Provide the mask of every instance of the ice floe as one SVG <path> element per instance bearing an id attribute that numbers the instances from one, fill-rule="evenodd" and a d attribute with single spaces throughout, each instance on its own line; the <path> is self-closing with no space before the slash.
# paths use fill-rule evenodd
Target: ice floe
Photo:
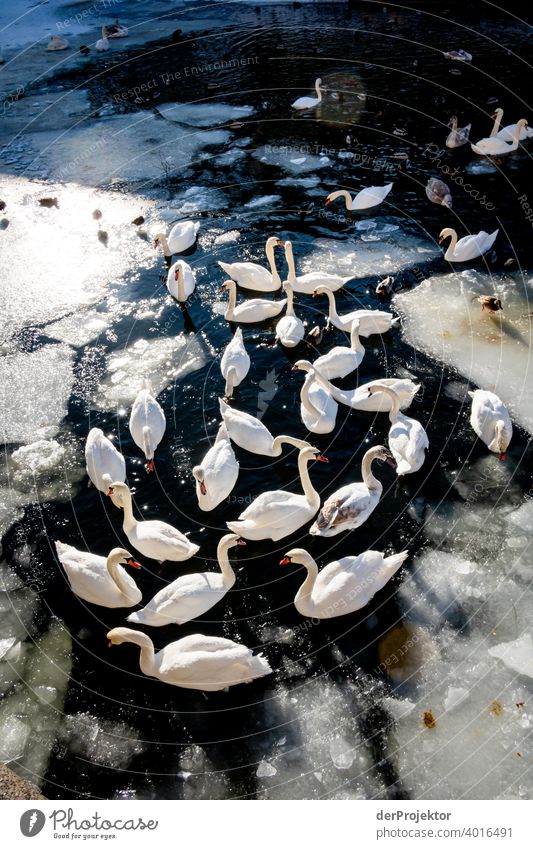
<path id="1" fill-rule="evenodd" d="M 292 174 L 301 174 L 312 171 L 316 171 L 322 168 L 333 164 L 331 160 L 325 156 L 318 156 L 308 153 L 302 153 L 283 146 L 264 145 L 256 149 L 251 155 L 265 165 L 275 166 Z"/>
<path id="2" fill-rule="evenodd" d="M 198 127 L 210 127 L 219 125 L 229 121 L 237 121 L 251 116 L 254 111 L 253 106 L 234 106 L 224 103 L 175 103 L 163 104 L 158 107 L 158 111 L 168 119 L 177 123 Z"/>

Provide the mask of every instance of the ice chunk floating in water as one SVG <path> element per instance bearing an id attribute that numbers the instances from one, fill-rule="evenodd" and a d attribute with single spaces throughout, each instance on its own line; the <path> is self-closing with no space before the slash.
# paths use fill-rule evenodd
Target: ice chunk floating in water
<path id="1" fill-rule="evenodd" d="M 523 675 L 533 678 L 533 640 L 530 633 L 523 635 L 515 641 L 500 644 L 489 649 L 489 654 L 493 657 L 499 658 L 509 669 Z"/>
<path id="2" fill-rule="evenodd" d="M 218 125 L 228 121 L 241 120 L 252 115 L 255 110 L 250 106 L 233 106 L 223 103 L 171 103 L 161 105 L 157 110 L 168 120 L 197 127 L 209 127 Z"/>

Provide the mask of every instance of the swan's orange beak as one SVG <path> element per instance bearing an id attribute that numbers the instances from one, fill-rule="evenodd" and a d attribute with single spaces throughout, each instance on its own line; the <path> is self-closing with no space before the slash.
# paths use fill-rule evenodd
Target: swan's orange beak
<path id="1" fill-rule="evenodd" d="M 499 454 L 499 460 L 501 461 L 505 461 L 506 457 L 505 453 L 501 452 Z"/>
<path id="2" fill-rule="evenodd" d="M 153 459 L 147 461 L 146 468 L 147 473 L 151 473 L 154 472 L 155 467 L 154 465 L 154 461 Z"/>
<path id="3" fill-rule="evenodd" d="M 292 365 L 291 371 L 294 371 L 299 370 L 298 367 L 299 366 L 294 365 L 293 367 Z"/>
<path id="4" fill-rule="evenodd" d="M 331 202 L 331 201 L 328 197 L 325 202 L 325 205 L 328 206 Z"/>
<path id="5" fill-rule="evenodd" d="M 178 281 L 180 272 L 178 267 L 178 269 L 175 270 L 175 280 Z"/>
<path id="6" fill-rule="evenodd" d="M 441 245 L 443 243 L 444 239 L 443 237 L 439 237 L 438 244 Z"/>
<path id="7" fill-rule="evenodd" d="M 283 241 L 279 240 L 278 240 L 276 244 L 281 247 L 285 247 L 285 243 Z"/>
<path id="8" fill-rule="evenodd" d="M 207 490 L 204 482 L 202 480 L 200 483 L 200 488 L 201 494 L 205 496 L 207 494 Z"/>
<path id="9" fill-rule="evenodd" d="M 142 567 L 140 563 L 132 558 L 131 558 L 126 561 L 127 565 L 128 565 L 136 569 L 141 569 Z"/>
<path id="10" fill-rule="evenodd" d="M 494 119 L 496 119 L 497 115 L 497 113 L 495 112 L 493 113 L 492 113 L 491 117 Z"/>
<path id="11" fill-rule="evenodd" d="M 242 546 L 246 546 L 246 543 L 244 539 L 240 538 L 237 541 L 237 545 Z"/>
<path id="12" fill-rule="evenodd" d="M 106 494 L 108 495 L 106 496 L 110 496 L 112 495 L 114 490 L 112 489 L 114 488 L 110 487 L 109 488 Z"/>
<path id="13" fill-rule="evenodd" d="M 329 463 L 329 459 L 325 456 L 321 454 L 319 454 L 315 456 L 315 460 L 321 462 L 325 463 Z"/>
<path id="14" fill-rule="evenodd" d="M 108 648 L 110 648 L 114 645 L 112 641 L 110 640 L 108 643 Z"/>
<path id="15" fill-rule="evenodd" d="M 156 249 L 158 246 L 158 240 L 156 239 L 153 244 L 154 249 Z"/>
<path id="16" fill-rule="evenodd" d="M 279 561 L 279 565 L 287 565 L 291 563 L 291 561 L 290 557 L 286 556 L 281 560 Z"/>

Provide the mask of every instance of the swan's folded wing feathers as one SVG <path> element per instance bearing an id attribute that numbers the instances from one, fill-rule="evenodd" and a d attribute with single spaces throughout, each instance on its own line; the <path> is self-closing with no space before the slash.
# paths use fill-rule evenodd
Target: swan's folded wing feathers
<path id="1" fill-rule="evenodd" d="M 153 538 L 154 534 L 162 538 L 163 542 L 177 542 L 190 544 L 188 538 L 177 529 L 167 523 L 157 520 L 146 520 L 137 524 L 137 534 L 140 539 L 145 538 Z"/>

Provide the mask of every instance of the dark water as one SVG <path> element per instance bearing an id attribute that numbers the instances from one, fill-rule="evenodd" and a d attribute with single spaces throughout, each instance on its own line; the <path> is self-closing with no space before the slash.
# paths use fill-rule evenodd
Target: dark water
<path id="1" fill-rule="evenodd" d="M 135 792 L 140 798 L 179 798 L 187 796 L 255 797 L 257 761 L 272 754 L 276 729 L 283 728 L 299 757 L 306 743 L 298 738 L 298 716 L 288 719 L 264 693 L 279 684 L 304 693 L 308 678 L 328 679 L 343 693 L 354 729 L 363 735 L 383 796 L 402 797 L 406 793 L 392 764 L 383 755 L 389 720 L 374 698 L 391 686 L 377 672 L 380 642 L 400 620 L 394 591 L 402 578 L 398 575 L 362 612 L 311 628 L 291 644 L 263 638 L 267 626 L 295 627 L 302 622 L 292 603 L 304 572 L 277 566 L 281 555 L 296 544 L 307 546 L 319 563 L 372 548 L 417 553 L 426 542 L 412 505 L 458 497 L 445 473 L 486 451 L 473 443 L 465 409 L 442 392 L 454 375 L 402 342 L 398 331 L 371 340 L 357 378 L 361 383 L 407 368 L 424 386 L 411 410 L 428 430 L 431 451 L 421 472 L 399 481 L 387 466 L 377 471 L 385 490 L 380 506 L 360 530 L 327 540 L 299 534 L 276 543 L 250 543 L 236 554 L 237 586 L 205 618 L 183 626 L 147 630 L 158 648 L 191 632 L 224 635 L 264 651 L 274 670 L 273 680 L 210 695 L 171 688 L 140 674 L 136 647 L 106 648 L 105 631 L 124 622 L 124 612 L 85 607 L 68 590 L 54 563 L 47 536 L 103 553 L 123 539 L 118 513 L 92 488 L 84 488 L 71 503 L 31 506 L 5 539 L 7 552 L 22 537 L 33 543 L 32 577 L 40 580 L 46 609 L 66 622 L 74 640 L 74 665 L 64 713 L 86 711 L 102 719 L 123 721 L 137 730 L 145 748 L 124 771 L 104 768 L 70 751 L 63 757 L 53 756 L 42 792 L 51 798 L 110 797 Z M 239 68 L 187 77 L 160 87 L 160 98 L 145 94 L 143 104 L 126 102 L 119 108 L 134 112 L 169 100 L 252 104 L 257 110 L 234 137 L 251 137 L 249 151 L 264 144 L 357 151 L 358 166 L 346 159 L 320 173 L 324 192 L 394 181 L 390 204 L 368 212 L 368 217 L 401 223 L 401 233 L 435 240 L 442 226 L 500 231 L 496 255 L 485 268 L 499 275 L 506 260 L 517 255 L 521 268 L 530 264 L 531 230 L 517 202 L 530 177 L 531 153 L 511 154 L 493 174 L 470 175 L 471 183 L 496 206 L 493 212 L 456 188 L 453 214 L 428 203 L 423 190 L 429 176 L 441 176 L 426 147 L 445 142 L 449 115 L 458 114 L 460 126 L 472 121 L 472 139 L 487 135 L 495 105 L 504 106 L 508 122 L 527 114 L 527 28 L 515 20 L 482 15 L 463 4 L 428 4 L 425 14 L 372 4 L 262 7 L 197 4 L 193 10 L 168 15 L 169 32 L 182 26 L 186 33 L 116 53 L 104 73 L 87 78 L 87 71 L 57 74 L 57 83 L 86 84 L 95 111 L 122 91 L 161 73 L 236 58 L 251 59 Z M 96 369 L 110 349 L 118 350 L 153 331 L 153 321 L 115 323 L 116 343 L 80 354 L 68 419 L 81 443 L 92 425 L 118 434 L 138 510 L 176 525 L 202 547 L 199 556 L 178 566 L 149 563 L 135 576 L 146 600 L 177 574 L 214 565 L 216 546 L 228 519 L 233 519 L 250 499 L 265 489 L 299 489 L 295 451 L 274 462 L 236 450 L 242 469 L 230 502 L 207 514 L 198 510 L 190 471 L 215 433 L 222 382 L 217 358 L 169 388 L 158 398 L 167 415 L 167 433 L 157 453 L 157 476 L 146 476 L 123 417 L 88 410 Z M 233 209 L 202 212 L 202 228 L 239 229 L 239 245 L 256 258 L 269 234 L 292 239 L 296 255 L 303 258 L 318 237 L 350 241 L 354 223 L 324 215 L 323 198 L 310 196 L 303 188 L 273 186 L 287 174 L 249 157 L 229 168 L 215 167 L 208 158 L 141 190 L 164 201 L 193 184 L 223 189 Z M 302 374 L 291 372 L 291 362 L 309 354 L 256 346 L 271 339 L 274 323 L 243 329 L 252 360 L 250 375 L 234 395 L 236 407 L 256 415 L 260 380 L 273 368 L 278 389 L 262 420 L 273 432 L 307 436 L 298 414 Z M 309 437 L 331 460 L 311 467 L 311 478 L 324 497 L 345 483 L 359 479 L 362 453 L 386 437 L 387 418 L 340 409 L 333 434 Z M 230 338 L 230 327 L 210 310 L 221 277 L 215 260 L 235 255 L 236 245 L 210 253 L 199 246 L 188 260 L 198 268 L 198 293 L 171 331 L 201 332 L 219 353 Z M 195 774 L 192 792 L 176 773 L 183 748 L 192 744 L 203 747 L 213 768 L 211 779 Z M 517 429 L 507 459 L 522 490 L 531 489 L 531 452 L 527 436 Z M 308 91 L 317 75 L 331 91 L 320 117 L 293 115 L 287 104 Z M 354 279 L 339 300 L 339 313 L 355 308 L 354 300 L 378 308 L 374 289 L 380 275 L 360 277 L 354 268 Z M 160 271 L 141 270 L 132 277 L 127 299 L 163 294 Z M 447 270 L 439 257 L 402 270 L 397 285 L 409 288 L 431 273 Z M 241 207 L 256 195 L 282 194 L 283 205 L 250 211 Z M 443 60 L 440 51 L 462 47 L 475 55 L 473 67 Z M 297 314 L 315 324 L 322 304 L 300 297 Z M 469 148 L 442 154 L 442 161 L 462 168 L 472 160 Z M 321 796 L 311 780 L 304 779 L 286 795 Z M 154 335 L 166 334 L 165 325 L 178 309 L 170 303 L 156 323 Z M 341 333 L 330 332 L 319 352 L 345 339 Z M 292 674 L 285 661 L 297 661 L 305 671 Z M 370 692 L 363 672 L 371 674 L 376 687 Z M 407 130 L 404 138 L 393 135 L 395 126 Z M 407 151 L 408 161 L 391 158 Z"/>

